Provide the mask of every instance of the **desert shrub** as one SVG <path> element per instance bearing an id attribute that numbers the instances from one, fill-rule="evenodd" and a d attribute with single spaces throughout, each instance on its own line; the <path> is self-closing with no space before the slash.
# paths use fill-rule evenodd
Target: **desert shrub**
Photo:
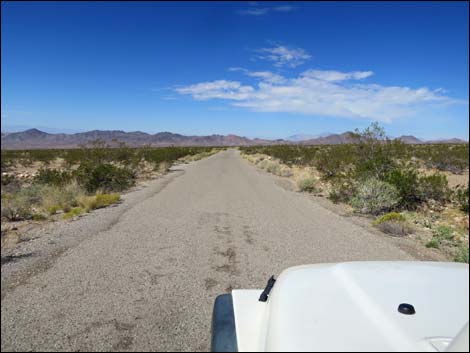
<path id="1" fill-rule="evenodd" d="M 54 214 L 61 210 L 65 212 L 69 212 L 72 208 L 78 206 L 78 199 L 84 194 L 84 190 L 76 183 L 72 183 L 62 187 L 60 187 L 49 185 L 45 185 L 41 190 L 41 199 L 40 203 L 42 208 L 50 214 Z"/>
<path id="2" fill-rule="evenodd" d="M 402 215 L 396 212 L 392 212 L 384 215 L 376 219 L 372 224 L 385 233 L 398 236 L 403 236 L 413 232 L 412 227 L 406 222 L 406 218 Z"/>
<path id="3" fill-rule="evenodd" d="M 315 166 L 325 180 L 330 180 L 349 173 L 353 168 L 357 160 L 357 149 L 354 145 L 344 144 L 345 145 L 330 146 L 318 151 L 315 158 Z"/>
<path id="4" fill-rule="evenodd" d="M 2 194 L 1 203 L 1 216 L 6 219 L 10 221 L 17 221 L 31 218 L 33 214 L 32 210 L 33 206 L 39 204 L 41 197 L 42 188 L 36 185 L 31 185 L 33 186 L 26 187 L 13 194 Z"/>
<path id="5" fill-rule="evenodd" d="M 282 166 L 280 172 L 280 176 L 285 177 L 289 177 L 293 175 L 292 171 L 289 167 L 285 166 Z"/>
<path id="6" fill-rule="evenodd" d="M 120 195 L 117 193 L 108 194 L 98 193 L 92 196 L 88 196 L 82 195 L 78 200 L 79 205 L 87 212 L 91 210 L 105 207 L 120 201 Z"/>
<path id="7" fill-rule="evenodd" d="M 15 181 L 16 178 L 13 175 L 5 174 L 2 173 L 1 176 L 1 186 L 3 187 L 8 185 Z"/>
<path id="8" fill-rule="evenodd" d="M 424 165 L 428 168 L 435 168 L 442 171 L 448 171 L 455 174 L 460 174 L 469 167 L 469 144 L 463 144 L 454 145 L 448 144 L 436 144 L 434 145 L 427 145 L 416 147 L 412 154 L 424 161 Z"/>
<path id="9" fill-rule="evenodd" d="M 79 197 L 78 196 L 77 202 L 78 200 L 78 205 L 82 208 L 87 212 L 88 212 L 94 209 L 94 207 L 96 204 L 96 199 L 95 195 L 90 196 L 88 195 L 83 195 Z"/>
<path id="10" fill-rule="evenodd" d="M 320 191 L 319 190 L 318 183 L 316 179 L 310 176 L 309 176 L 301 178 L 297 181 L 297 185 L 300 191 L 315 193 Z"/>
<path id="11" fill-rule="evenodd" d="M 454 261 L 458 262 L 469 263 L 469 249 L 468 245 L 462 245 L 458 247 L 454 255 Z"/>
<path id="12" fill-rule="evenodd" d="M 40 169 L 35 177 L 34 176 L 33 182 L 42 184 L 53 185 L 57 186 L 64 185 L 72 180 L 72 176 L 70 172 L 53 169 Z"/>
<path id="13" fill-rule="evenodd" d="M 74 173 L 77 180 L 87 191 L 92 193 L 101 190 L 106 192 L 113 191 L 122 191 L 134 185 L 136 176 L 134 172 L 128 168 L 118 167 L 111 164 L 100 164 L 96 165 L 91 163 L 82 163 L 78 169 Z"/>
<path id="14" fill-rule="evenodd" d="M 434 229 L 433 230 L 433 235 L 431 240 L 427 243 L 426 242 L 426 247 L 431 248 L 438 248 L 442 245 L 455 245 L 454 238 L 454 233 L 453 229 L 448 226 L 444 225 L 441 225 Z"/>
<path id="15" fill-rule="evenodd" d="M 391 212 L 386 214 L 385 214 L 377 218 L 373 223 L 376 225 L 386 222 L 394 221 L 395 222 L 404 222 L 407 220 L 406 219 L 402 214 L 395 212 Z"/>
<path id="16" fill-rule="evenodd" d="M 424 202 L 430 200 L 434 200 L 439 202 L 443 202 L 448 200 L 450 196 L 450 190 L 448 186 L 448 182 L 446 176 L 442 174 L 435 174 L 433 175 L 420 177 L 418 181 L 419 185 L 419 189 L 418 191 L 420 200 Z"/>
<path id="17" fill-rule="evenodd" d="M 356 129 L 355 135 L 358 140 L 355 167 L 354 171 L 357 179 L 375 178 L 382 180 L 386 174 L 397 167 L 394 156 L 400 151 L 403 144 L 398 141 L 393 141 L 387 138 L 384 130 L 377 122 L 373 123 L 362 132 Z"/>
<path id="18" fill-rule="evenodd" d="M 13 175 L 2 175 L 1 178 L 1 186 L 2 192 L 11 193 L 15 193 L 20 190 L 21 186 L 21 184 L 19 180 Z"/>
<path id="19" fill-rule="evenodd" d="M 356 192 L 357 184 L 354 179 L 342 180 L 344 179 L 336 179 L 335 181 L 334 179 L 329 192 L 328 198 L 335 203 L 342 202 L 349 202 Z"/>
<path id="20" fill-rule="evenodd" d="M 280 176 L 281 174 L 281 168 L 280 164 L 276 161 L 270 161 L 267 166 L 266 169 L 267 172 Z"/>
<path id="21" fill-rule="evenodd" d="M 437 248 L 435 249 L 439 248 L 440 244 L 439 240 L 437 239 L 432 239 L 426 243 L 425 246 L 428 248 Z"/>
<path id="22" fill-rule="evenodd" d="M 374 178 L 371 178 L 366 180 L 358 186 L 357 191 L 355 195 L 350 202 L 353 207 L 361 213 L 379 214 L 379 213 L 390 210 L 399 203 L 400 199 L 397 189 L 392 185 Z"/>
<path id="23" fill-rule="evenodd" d="M 386 234 L 388 234 L 396 236 L 404 236 L 408 234 L 412 233 L 412 228 L 406 223 L 408 222 L 394 221 L 386 221 L 376 225 L 376 227 Z"/>
<path id="24" fill-rule="evenodd" d="M 40 213 L 35 213 L 32 215 L 32 219 L 35 221 L 42 221 L 47 219 L 47 218 L 44 214 Z"/>
<path id="25" fill-rule="evenodd" d="M 79 207 L 72 207 L 69 212 L 65 213 L 63 216 L 64 219 L 70 219 L 80 215 L 84 213 L 85 211 L 83 208 Z"/>
<path id="26" fill-rule="evenodd" d="M 162 161 L 164 162 L 160 162 L 156 167 L 156 169 L 159 173 L 163 174 L 167 172 L 171 166 L 171 163 L 170 163 L 166 161 Z"/>
<path id="27" fill-rule="evenodd" d="M 454 239 L 454 231 L 449 226 L 441 225 L 442 226 L 438 226 L 433 232 L 433 237 L 434 237 L 440 240 L 445 240 L 450 241 Z"/>
<path id="28" fill-rule="evenodd" d="M 258 167 L 262 169 L 266 169 L 270 162 L 269 160 L 265 159 L 260 159 L 258 165 Z"/>
<path id="29" fill-rule="evenodd" d="M 414 209 L 421 201 L 420 193 L 419 188 L 419 180 L 417 172 L 415 170 L 409 169 L 403 170 L 399 169 L 395 169 L 386 175 L 384 180 L 388 183 L 392 185 L 398 190 L 399 196 L 399 201 L 398 206 L 407 209 Z"/>
<path id="30" fill-rule="evenodd" d="M 458 186 L 454 191 L 454 198 L 458 205 L 460 210 L 468 214 L 469 212 L 469 187 L 465 188 L 461 186 Z"/>
<path id="31" fill-rule="evenodd" d="M 120 195 L 117 193 L 107 194 L 103 194 L 99 193 L 95 195 L 96 201 L 94 209 L 95 208 L 100 208 L 105 207 L 118 202 L 120 201 Z"/>

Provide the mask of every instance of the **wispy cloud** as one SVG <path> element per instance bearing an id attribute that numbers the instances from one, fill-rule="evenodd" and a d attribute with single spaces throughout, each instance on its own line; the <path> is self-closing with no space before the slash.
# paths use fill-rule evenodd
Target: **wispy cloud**
<path id="1" fill-rule="evenodd" d="M 272 8 L 273 11 L 280 12 L 288 12 L 295 11 L 296 9 L 296 7 L 289 5 L 282 5 L 284 6 L 279 6 Z"/>
<path id="2" fill-rule="evenodd" d="M 257 50 L 258 53 L 255 57 L 255 59 L 266 60 L 272 62 L 275 67 L 285 67 L 283 66 L 294 68 L 304 63 L 310 59 L 311 55 L 302 48 L 293 48 L 281 45 L 275 45 L 277 46 L 262 48 Z"/>
<path id="3" fill-rule="evenodd" d="M 267 13 L 276 12 L 281 12 L 285 13 L 294 11 L 297 9 L 295 6 L 289 5 L 283 5 L 271 7 L 260 7 L 260 3 L 258 2 L 249 2 L 250 7 L 249 8 L 238 11 L 238 13 L 242 15 L 253 16 L 263 16 L 269 14 Z"/>
<path id="4" fill-rule="evenodd" d="M 239 13 L 243 15 L 260 16 L 264 15 L 268 13 L 270 9 L 268 8 L 249 8 L 251 9 L 240 10 Z"/>
<path id="5" fill-rule="evenodd" d="M 253 87 L 243 85 L 239 82 L 235 81 L 217 80 L 218 81 L 204 82 L 180 88 L 176 88 L 176 92 L 180 94 L 188 94 L 197 100 L 205 100 L 217 98 L 219 99 L 240 100 L 240 101 L 249 99 L 254 90 Z"/>
<path id="6" fill-rule="evenodd" d="M 203 82 L 176 89 L 176 93 L 188 95 L 197 100 L 204 100 L 221 99 L 229 101 L 235 106 L 258 112 L 275 112 L 296 113 L 310 115 L 376 120 L 384 122 L 390 122 L 395 119 L 413 115 L 421 108 L 434 104 L 454 104 L 460 102 L 443 94 L 442 89 L 432 90 L 425 87 L 415 89 L 404 86 L 385 86 L 377 84 L 363 82 L 363 80 L 372 76 L 373 71 L 362 71 L 344 72 L 328 70 L 308 70 L 293 78 L 288 78 L 269 71 L 251 71 L 241 68 L 233 68 L 229 71 L 240 71 L 249 76 L 258 79 L 257 84 L 250 85 L 235 81 L 220 80 L 208 82 Z"/>
<path id="7" fill-rule="evenodd" d="M 352 79 L 358 80 L 366 78 L 373 75 L 373 71 L 363 71 L 347 72 L 347 73 L 330 70 L 308 70 L 302 74 L 303 76 L 330 82 L 339 81 L 351 80 Z"/>

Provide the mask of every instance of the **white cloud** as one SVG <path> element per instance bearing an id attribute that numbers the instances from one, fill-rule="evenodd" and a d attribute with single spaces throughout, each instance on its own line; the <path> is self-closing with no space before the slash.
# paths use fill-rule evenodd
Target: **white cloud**
<path id="1" fill-rule="evenodd" d="M 248 76 L 258 78 L 268 82 L 275 83 L 280 83 L 285 81 L 285 78 L 280 75 L 273 73 L 269 71 L 257 71 L 253 72 L 248 70 L 244 68 L 236 67 L 232 67 L 228 69 L 228 71 L 233 72 L 242 72 Z"/>
<path id="2" fill-rule="evenodd" d="M 281 75 L 275 74 L 269 71 L 265 71 L 249 72 L 248 70 L 247 74 L 248 76 L 258 78 L 270 83 L 277 84 L 284 82 L 285 82 L 285 78 Z"/>
<path id="3" fill-rule="evenodd" d="M 295 10 L 296 8 L 296 7 L 288 5 L 284 5 L 282 6 L 278 6 L 273 8 L 274 11 L 281 12 L 290 12 Z"/>
<path id="4" fill-rule="evenodd" d="M 305 72 L 304 71 L 303 76 L 306 77 L 315 78 L 320 80 L 333 82 L 336 81 L 342 81 L 354 79 L 355 80 L 363 79 L 373 75 L 373 71 L 361 71 L 349 72 L 345 73 L 337 71 L 329 70 L 309 70 Z"/>
<path id="5" fill-rule="evenodd" d="M 273 62 L 274 67 L 280 67 L 287 66 L 293 68 L 298 66 L 302 64 L 312 57 L 303 49 L 299 48 L 290 48 L 282 45 L 278 45 L 273 47 L 267 48 L 262 48 L 257 51 L 261 54 L 256 56 L 256 58 Z"/>
<path id="6" fill-rule="evenodd" d="M 249 8 L 251 9 L 242 10 L 238 12 L 243 15 L 260 16 L 267 14 L 269 12 L 269 8 Z"/>
<path id="7" fill-rule="evenodd" d="M 231 105 L 259 112 L 275 112 L 296 113 L 310 115 L 365 119 L 386 122 L 399 118 L 413 115 L 418 110 L 431 104 L 442 103 L 449 104 L 458 102 L 444 95 L 438 90 L 431 91 L 427 88 L 421 88 L 415 89 L 401 86 L 384 86 L 370 83 L 366 84 L 357 81 L 372 76 L 372 71 L 363 71 L 345 72 L 322 70 L 308 70 L 293 78 L 288 78 L 266 71 L 251 72 L 245 69 L 237 68 L 231 71 L 243 71 L 246 75 L 260 79 L 257 85 L 244 85 L 237 81 L 227 81 L 223 80 L 208 82 L 204 82 L 177 89 L 177 93 L 189 95 L 198 100 L 222 99 L 233 101 Z"/>
<path id="8" fill-rule="evenodd" d="M 260 3 L 256 2 L 249 2 L 250 8 L 238 11 L 239 14 L 243 15 L 258 16 L 262 16 L 267 14 L 273 11 L 276 12 L 285 12 L 283 13 L 291 12 L 297 9 L 296 8 L 296 7 L 289 5 L 283 5 L 272 7 L 259 7 Z"/>
<path id="9" fill-rule="evenodd" d="M 252 94 L 254 90 L 252 86 L 243 86 L 240 82 L 234 81 L 218 80 L 216 81 L 200 83 L 176 89 L 176 92 L 182 94 L 188 94 L 197 100 L 204 100 L 217 98 L 220 99 L 241 100 L 245 100 L 249 98 L 250 94 Z"/>

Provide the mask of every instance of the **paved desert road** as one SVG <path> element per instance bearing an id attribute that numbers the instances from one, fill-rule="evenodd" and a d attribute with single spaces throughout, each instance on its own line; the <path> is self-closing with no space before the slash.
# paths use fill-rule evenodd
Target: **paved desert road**
<path id="1" fill-rule="evenodd" d="M 269 276 L 290 266 L 311 263 L 356 260 L 385 260 L 412 259 L 409 255 L 381 237 L 373 234 L 324 208 L 304 195 L 278 187 L 274 177 L 258 171 L 241 158 L 237 150 L 227 150 L 211 157 L 188 165 L 158 181 L 114 209 L 101 210 L 63 226 L 58 225 L 49 234 L 54 243 L 74 239 L 75 243 L 57 256 L 50 256 L 50 263 L 15 286 L 15 268 L 28 258 L 2 265 L 1 345 L 2 351 L 36 350 L 99 351 L 121 350 L 138 351 L 189 350 L 208 350 L 210 346 L 210 323 L 213 301 L 216 295 L 234 288 L 262 288 Z"/>

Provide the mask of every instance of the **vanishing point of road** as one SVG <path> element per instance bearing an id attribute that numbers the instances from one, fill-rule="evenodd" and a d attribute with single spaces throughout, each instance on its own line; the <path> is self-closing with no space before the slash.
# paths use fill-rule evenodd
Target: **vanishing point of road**
<path id="1" fill-rule="evenodd" d="M 325 208 L 306 195 L 292 191 L 280 185 L 278 178 L 260 171 L 241 158 L 237 150 L 230 149 L 200 161 L 178 166 L 166 176 L 148 183 L 146 187 L 125 195 L 124 202 L 116 207 L 99 210 L 77 220 L 47 226 L 21 248 L 24 254 L 10 257 L 13 261 L 2 262 L 1 351 L 88 351 L 92 350 L 159 351 L 206 351 L 210 349 L 210 333 L 212 306 L 215 296 L 235 288 L 262 288 L 271 274 L 277 275 L 285 268 L 301 264 L 363 260 L 409 260 L 413 257 L 382 237 Z"/>

